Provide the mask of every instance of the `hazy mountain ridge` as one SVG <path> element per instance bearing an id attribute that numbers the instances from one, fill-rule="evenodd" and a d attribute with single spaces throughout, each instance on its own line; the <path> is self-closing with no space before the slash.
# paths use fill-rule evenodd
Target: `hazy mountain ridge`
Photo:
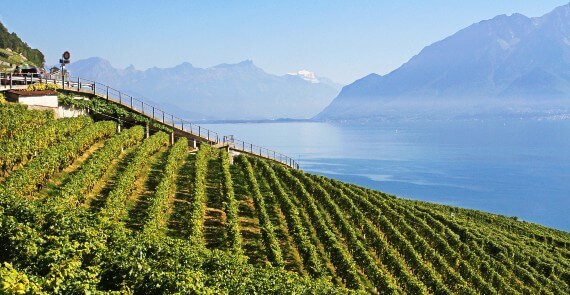
<path id="1" fill-rule="evenodd" d="M 69 66 L 72 75 L 92 79 L 122 90 L 169 109 L 177 110 L 179 115 L 192 119 L 242 119 L 310 118 L 323 109 L 339 92 L 341 85 L 328 82 L 313 83 L 300 76 L 287 75 L 279 76 L 268 74 L 250 60 L 246 60 L 236 64 L 222 64 L 208 68 L 198 68 L 187 62 L 171 68 L 159 68 L 155 67 L 142 71 L 131 66 L 124 69 L 116 69 L 107 60 L 95 57 L 75 62 Z M 318 77 L 324 81 L 329 81 Z"/>
<path id="2" fill-rule="evenodd" d="M 541 107 L 546 111 L 569 109 L 570 81 L 570 5 L 564 5 L 541 17 L 529 18 L 521 14 L 503 15 L 474 24 L 442 40 L 425 47 L 422 51 L 393 72 L 383 76 L 371 74 L 344 87 L 338 96 L 316 119 L 345 119 L 369 117 L 383 117 L 441 115 L 482 115 L 511 113 L 530 108 Z"/>

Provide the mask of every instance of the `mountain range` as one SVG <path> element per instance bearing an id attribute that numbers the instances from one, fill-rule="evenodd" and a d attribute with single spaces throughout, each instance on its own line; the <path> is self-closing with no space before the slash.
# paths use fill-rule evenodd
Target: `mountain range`
<path id="1" fill-rule="evenodd" d="M 175 112 L 180 116 L 195 120 L 253 120 L 287 118 L 303 119 L 312 117 L 328 105 L 341 89 L 340 85 L 306 70 L 280 76 L 267 73 L 248 60 L 235 64 L 222 64 L 209 68 L 198 68 L 189 63 L 183 63 L 171 68 L 150 68 L 146 70 L 138 70 L 131 66 L 124 69 L 118 69 L 112 66 L 108 60 L 97 57 L 72 62 L 68 67 L 72 75 L 94 80 L 106 84 L 149 102 Z"/>
<path id="2" fill-rule="evenodd" d="M 501 115 L 518 115 L 537 113 L 567 112 L 570 108 L 570 5 L 564 5 L 540 17 L 530 18 L 520 14 L 502 15 L 472 25 L 442 40 L 428 46 L 400 67 L 386 75 L 371 74 L 345 86 L 331 104 L 314 118 L 321 120 L 339 120 L 365 118 L 421 117 Z"/>

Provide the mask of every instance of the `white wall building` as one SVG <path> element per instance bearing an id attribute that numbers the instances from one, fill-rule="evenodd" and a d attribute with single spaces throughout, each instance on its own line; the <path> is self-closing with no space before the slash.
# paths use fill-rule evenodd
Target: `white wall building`
<path id="1" fill-rule="evenodd" d="M 6 99 L 11 102 L 15 102 L 28 105 L 30 109 L 53 110 L 56 118 L 75 117 L 88 114 L 85 110 L 79 110 L 65 106 L 59 106 L 57 96 L 58 92 L 51 90 L 34 91 L 18 90 L 6 91 Z"/>

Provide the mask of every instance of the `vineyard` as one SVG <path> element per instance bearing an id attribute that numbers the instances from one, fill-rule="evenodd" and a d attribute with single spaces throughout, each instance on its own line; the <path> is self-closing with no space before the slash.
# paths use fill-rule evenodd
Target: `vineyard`
<path id="1" fill-rule="evenodd" d="M 376 191 L 307 173 L 254 157 L 230 154 L 225 150 L 205 145 L 192 150 L 184 137 L 171 144 L 170 135 L 158 130 L 148 137 L 141 126 L 119 126 L 113 121 L 94 121 L 88 117 L 55 120 L 50 112 L 29 110 L 20 105 L 0 104 L 0 289 L 0 293 L 36 294 L 115 293 L 155 294 L 172 293 L 279 293 L 318 293 L 329 294 L 354 292 L 392 294 L 570 294 L 570 234 L 512 218 L 477 211 L 402 199 Z"/>

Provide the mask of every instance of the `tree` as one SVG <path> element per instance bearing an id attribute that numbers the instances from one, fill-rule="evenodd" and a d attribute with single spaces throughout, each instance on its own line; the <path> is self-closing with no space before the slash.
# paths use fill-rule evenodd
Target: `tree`
<path id="1" fill-rule="evenodd" d="M 0 22 L 0 48 L 11 48 L 14 52 L 22 54 L 25 57 L 34 65 L 41 66 L 45 63 L 45 59 L 43 54 L 40 50 L 36 49 L 32 49 L 29 45 L 20 39 L 16 33 L 9 33 L 6 27 Z"/>

